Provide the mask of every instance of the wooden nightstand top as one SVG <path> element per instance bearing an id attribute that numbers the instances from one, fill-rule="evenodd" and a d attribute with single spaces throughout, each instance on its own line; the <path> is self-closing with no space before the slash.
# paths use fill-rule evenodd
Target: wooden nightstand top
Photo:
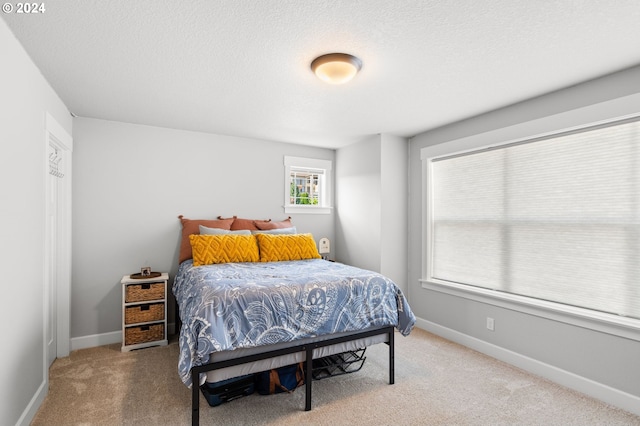
<path id="1" fill-rule="evenodd" d="M 131 275 L 126 275 L 122 278 L 121 283 L 122 284 L 148 283 L 159 282 L 164 281 L 168 281 L 168 273 L 164 272 L 160 275 L 161 276 L 150 278 L 137 279 L 133 279 L 132 280 Z"/>

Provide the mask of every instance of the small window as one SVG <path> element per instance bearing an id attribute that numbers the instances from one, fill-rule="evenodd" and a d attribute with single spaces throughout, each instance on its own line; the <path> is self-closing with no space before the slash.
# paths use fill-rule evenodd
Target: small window
<path id="1" fill-rule="evenodd" d="M 285 213 L 331 213 L 330 193 L 331 161 L 306 158 L 284 156 L 285 176 Z"/>

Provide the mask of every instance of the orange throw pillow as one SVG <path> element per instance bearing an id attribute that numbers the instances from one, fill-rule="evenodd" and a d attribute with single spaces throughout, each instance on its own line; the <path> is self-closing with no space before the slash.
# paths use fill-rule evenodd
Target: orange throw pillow
<path id="1" fill-rule="evenodd" d="M 177 217 L 180 219 L 182 226 L 182 235 L 179 256 L 179 263 L 192 258 L 192 248 L 190 243 L 189 236 L 193 234 L 199 234 L 199 226 L 202 225 L 211 228 L 217 228 L 229 230 L 234 219 L 210 220 L 193 220 L 185 218 L 181 215 Z"/>

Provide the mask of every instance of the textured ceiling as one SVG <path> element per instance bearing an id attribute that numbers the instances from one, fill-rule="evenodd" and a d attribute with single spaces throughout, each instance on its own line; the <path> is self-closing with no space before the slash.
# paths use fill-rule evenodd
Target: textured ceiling
<path id="1" fill-rule="evenodd" d="M 409 137 L 423 131 L 609 73 L 640 64 L 640 1 L 636 0 L 392 0 L 231 0 L 223 1 L 201 0 L 48 0 L 45 13 L 37 15 L 2 14 L 6 22 L 69 109 L 77 116 L 337 148 L 373 134 L 386 133 Z M 340 86 L 325 85 L 313 75 L 308 66 L 316 56 L 336 51 L 354 54 L 363 60 L 363 69 L 350 84 Z"/>

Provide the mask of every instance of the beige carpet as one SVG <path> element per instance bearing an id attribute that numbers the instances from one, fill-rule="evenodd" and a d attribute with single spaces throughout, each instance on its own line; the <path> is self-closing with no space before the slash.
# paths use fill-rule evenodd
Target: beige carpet
<path id="1" fill-rule="evenodd" d="M 359 372 L 313 382 L 313 411 L 304 412 L 304 387 L 292 393 L 266 396 L 256 394 L 211 408 L 201 396 L 200 421 L 205 425 L 449 425 L 640 425 L 640 417 L 615 408 L 423 331 L 416 328 L 408 338 L 396 335 L 396 384 L 388 385 L 388 352 L 386 344 L 377 345 L 367 349 L 365 366 Z M 121 354 L 119 344 L 75 351 L 67 358 L 56 360 L 50 370 L 50 390 L 32 425 L 190 425 L 190 390 L 183 385 L 177 375 L 178 346 L 174 340 L 169 346 L 150 348 Z"/>

